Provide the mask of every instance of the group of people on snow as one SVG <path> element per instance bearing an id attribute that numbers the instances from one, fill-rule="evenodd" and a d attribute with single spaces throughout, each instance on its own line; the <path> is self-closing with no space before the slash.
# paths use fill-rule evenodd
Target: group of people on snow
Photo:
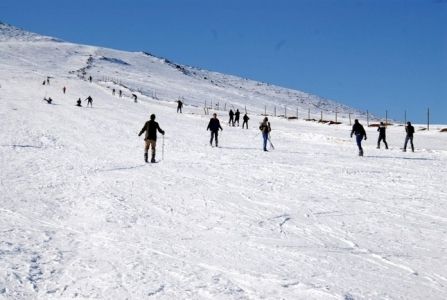
<path id="1" fill-rule="evenodd" d="M 240 113 L 239 109 L 236 109 L 236 113 L 235 111 L 234 113 L 232 109 L 230 109 L 229 114 L 229 118 L 228 125 L 235 127 L 236 122 L 238 127 L 240 124 L 239 122 L 240 118 Z M 242 128 L 243 130 L 245 124 L 246 128 L 247 130 L 248 128 L 248 122 L 249 118 L 246 112 L 244 116 L 243 117 L 243 121 Z"/>
<path id="2" fill-rule="evenodd" d="M 359 156 L 363 156 L 362 140 L 367 140 L 366 132 L 363 126 L 359 123 L 358 119 L 355 119 L 354 124 L 351 131 L 351 139 L 355 135 L 357 144 L 359 151 Z M 404 142 L 403 152 L 406 152 L 407 145 L 409 141 L 411 146 L 412 152 L 414 152 L 413 137 L 415 131 L 413 125 L 412 127 L 411 122 L 407 122 L 405 129 L 406 133 L 405 144 Z M 377 144 L 377 149 L 380 149 L 380 144 L 383 140 L 386 149 L 389 149 L 388 144 L 386 140 L 386 125 L 381 121 L 377 129 L 379 133 Z"/>
<path id="3" fill-rule="evenodd" d="M 139 136 L 146 132 L 145 139 L 145 151 L 144 153 L 145 161 L 148 162 L 148 151 L 150 147 L 152 151 L 151 162 L 155 162 L 157 131 L 164 135 L 165 133 L 155 121 L 155 115 L 152 114 L 141 130 Z M 359 152 L 359 156 L 363 156 L 364 153 L 362 145 L 362 141 L 367 139 L 366 131 L 361 123 L 356 118 L 351 131 L 351 138 L 355 135 L 357 145 Z M 210 141 L 211 147 L 214 141 L 216 148 L 218 145 L 218 131 L 223 129 L 218 118 L 216 113 L 214 113 L 208 124 L 207 129 L 211 132 Z M 263 139 L 263 150 L 268 152 L 267 145 L 270 140 L 271 148 L 272 146 L 270 139 L 271 125 L 266 116 L 259 126 Z M 407 122 L 405 129 L 406 135 L 403 150 L 405 153 L 409 141 L 413 153 L 414 151 L 413 137 L 415 132 L 414 128 L 411 124 L 411 122 Z M 388 150 L 388 144 L 386 140 L 386 125 L 381 121 L 377 129 L 379 133 L 377 144 L 377 149 L 379 149 L 382 141 Z M 237 108 L 235 112 L 230 108 L 228 125 L 234 127 L 236 123 L 239 127 L 240 112 Z M 249 118 L 246 112 L 243 119 L 242 129 L 248 129 L 248 122 Z M 180 99 L 177 101 L 177 113 L 182 113 L 183 103 Z M 83 101 L 87 101 L 87 106 L 93 107 L 93 98 L 89 96 Z M 44 97 L 43 100 L 50 104 L 53 102 L 52 97 Z M 82 107 L 82 102 L 80 97 L 76 102 L 76 106 Z M 50 77 L 47 77 L 43 84 L 50 85 Z M 135 102 L 137 102 L 137 94 L 131 94 Z M 66 91 L 65 85 L 62 90 L 65 95 Z M 122 91 L 119 89 L 119 96 L 122 97 Z M 114 87 L 112 93 L 114 96 L 116 91 Z M 92 76 L 87 79 L 92 83 Z"/>

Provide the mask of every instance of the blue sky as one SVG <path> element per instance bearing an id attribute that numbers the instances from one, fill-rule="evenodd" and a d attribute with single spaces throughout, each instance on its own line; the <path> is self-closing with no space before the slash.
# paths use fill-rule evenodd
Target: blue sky
<path id="1" fill-rule="evenodd" d="M 405 109 L 408 119 L 418 122 L 425 122 L 426 110 L 430 106 L 433 122 L 447 124 L 447 0 L 406 1 L 402 0 L 342 0 L 338 1 L 322 0 L 303 1 L 299 0 L 172 0 L 146 1 L 140 0 L 76 1 L 42 0 L 38 1 L 2 0 L 0 4 L 0 20 L 27 30 L 60 38 L 68 41 L 132 51 L 147 51 L 180 63 L 239 76 L 305 91 L 384 116 L 386 109 L 391 118 L 403 119 Z"/>

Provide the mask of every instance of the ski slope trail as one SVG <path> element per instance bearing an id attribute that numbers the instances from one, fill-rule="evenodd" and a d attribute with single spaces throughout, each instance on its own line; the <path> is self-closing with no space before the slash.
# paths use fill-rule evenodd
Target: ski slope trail
<path id="1" fill-rule="evenodd" d="M 265 102 L 246 96 L 257 91 L 261 99 L 273 101 L 262 85 L 251 84 L 231 105 L 242 110 L 246 104 L 256 108 L 250 113 L 249 130 L 227 126 L 227 112 L 217 111 L 223 128 L 219 135 L 219 147 L 210 147 L 206 127 L 210 117 L 199 107 L 204 95 L 209 93 L 226 99 L 228 93 L 235 95 L 246 80 L 214 74 L 222 86 L 217 88 L 162 63 L 147 72 L 140 60 L 145 55 L 71 44 L 53 40 L 46 41 L 22 34 L 0 44 L 0 233 L 0 299 L 372 299 L 443 299 L 447 293 L 447 185 L 447 135 L 436 130 L 415 132 L 416 151 L 403 153 L 404 129 L 400 126 L 389 126 L 387 139 L 391 149 L 376 149 L 376 128 L 367 128 L 368 140 L 364 142 L 365 157 L 358 157 L 355 141 L 349 138 L 350 125 L 331 126 L 298 120 L 271 117 L 273 150 L 263 152 L 258 127 Z M 157 137 L 157 164 L 145 164 L 143 158 L 143 141 L 138 132 L 153 112 L 166 135 Z M 175 103 L 180 88 L 188 101 L 182 114 L 176 114 Z M 120 77 L 121 83 L 99 80 L 85 81 L 89 74 Z M 74 106 L 75 101 L 90 96 L 94 99 L 92 108 Z M 123 89 L 125 96 L 112 95 L 111 88 Z M 136 90 L 139 96 L 137 104 L 128 96 Z M 41 100 L 44 96 L 53 98 L 54 104 L 50 105 Z M 154 84 L 160 92 L 158 100 L 153 97 Z M 46 76 L 51 76 L 50 85 L 41 85 Z M 99 57 L 115 58 L 95 61 Z"/>

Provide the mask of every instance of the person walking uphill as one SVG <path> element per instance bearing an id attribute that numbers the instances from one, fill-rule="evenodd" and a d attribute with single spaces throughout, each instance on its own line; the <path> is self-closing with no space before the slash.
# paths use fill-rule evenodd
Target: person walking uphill
<path id="1" fill-rule="evenodd" d="M 383 139 L 383 141 L 385 145 L 386 149 L 388 149 L 388 145 L 386 141 L 386 127 L 383 122 L 380 122 L 380 124 L 377 130 L 379 132 L 379 136 L 377 144 L 377 149 L 380 149 L 380 143 Z"/>
<path id="2" fill-rule="evenodd" d="M 234 113 L 232 109 L 230 109 L 229 114 L 229 123 L 228 121 L 229 126 L 234 126 Z"/>
<path id="3" fill-rule="evenodd" d="M 354 133 L 356 136 L 356 142 L 359 149 L 359 156 L 363 156 L 363 149 L 361 143 L 363 139 L 366 140 L 367 138 L 365 130 L 363 126 L 359 123 L 358 119 L 355 119 L 354 125 L 353 125 L 351 133 L 351 139 Z"/>
<path id="4" fill-rule="evenodd" d="M 213 139 L 215 138 L 215 144 L 217 148 L 218 146 L 218 132 L 219 128 L 221 131 L 223 130 L 220 124 L 220 122 L 218 118 L 217 120 L 217 115 L 215 112 L 213 115 L 213 118 L 211 118 L 207 127 L 208 128 L 206 129 L 211 131 L 210 144 L 212 146 Z"/>
<path id="5" fill-rule="evenodd" d="M 406 136 L 404 145 L 403 152 L 406 152 L 406 148 L 407 148 L 408 141 L 410 141 L 410 145 L 411 145 L 412 152 L 414 152 L 413 137 L 415 131 L 414 127 L 411 124 L 411 122 L 407 122 L 407 126 L 405 128 L 406 132 Z"/>
<path id="6" fill-rule="evenodd" d="M 248 122 L 249 118 L 246 112 L 243 117 L 243 120 L 242 129 L 244 128 L 244 124 L 246 125 L 246 129 L 248 129 Z"/>
<path id="7" fill-rule="evenodd" d="M 145 131 L 145 148 L 144 159 L 147 164 L 148 160 L 148 151 L 150 147 L 151 149 L 152 154 L 151 159 L 151 163 L 155 163 L 156 148 L 157 132 L 158 131 L 163 135 L 166 133 L 159 126 L 159 125 L 155 120 L 156 117 L 154 113 L 150 116 L 150 120 L 146 122 L 138 135 L 139 136 L 141 136 Z"/>
<path id="8" fill-rule="evenodd" d="M 268 118 L 266 116 L 261 124 L 260 123 L 259 129 L 261 130 L 263 138 L 263 149 L 264 151 L 268 151 L 267 148 L 267 142 L 269 138 L 269 134 L 271 130 L 270 122 L 268 122 Z"/>

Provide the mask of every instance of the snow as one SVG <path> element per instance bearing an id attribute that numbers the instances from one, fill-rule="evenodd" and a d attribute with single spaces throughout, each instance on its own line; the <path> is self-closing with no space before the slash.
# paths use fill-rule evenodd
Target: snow
<path id="1" fill-rule="evenodd" d="M 10 26 L 0 25 L 0 37 L 0 132 L 0 299 L 153 299 L 443 299 L 447 293 L 447 189 L 446 184 L 447 134 L 438 131 L 444 126 L 432 126 L 430 131 L 420 131 L 422 125 L 416 125 L 415 153 L 401 151 L 405 135 L 403 126 L 388 126 L 389 150 L 375 148 L 378 135 L 375 128 L 367 128 L 368 140 L 364 142 L 365 157 L 358 157 L 355 141 L 350 139 L 349 112 L 366 124 L 361 112 L 319 97 L 236 77 L 174 64 L 153 56 L 73 44 L 38 37 L 28 38 L 31 34 L 24 32 L 9 36 Z M 219 134 L 220 148 L 211 148 L 206 128 L 210 115 L 204 115 L 203 100 L 243 110 L 247 106 L 250 118 L 248 130 L 227 126 L 227 111 L 217 111 L 224 130 Z M 298 121 L 271 116 L 273 151 L 263 152 L 258 127 L 265 105 L 301 111 Z M 157 164 L 144 164 L 143 159 L 143 140 L 136 135 L 153 112 L 166 135 L 157 140 Z M 341 125 L 327 125 L 304 121 L 310 105 L 313 118 L 319 118 L 321 108 L 329 115 L 338 108 Z M 73 106 L 79 97 L 83 100 L 90 94 L 93 99 L 93 108 Z M 185 98 L 184 114 L 175 113 L 177 97 Z M 125 97 L 112 96 L 112 87 L 124 90 Z M 44 96 L 53 98 L 54 106 L 41 101 Z M 130 98 L 132 92 L 138 93 L 138 104 Z M 49 85 L 41 85 L 46 76 L 51 76 Z M 91 74 L 93 82 L 85 80 Z"/>

